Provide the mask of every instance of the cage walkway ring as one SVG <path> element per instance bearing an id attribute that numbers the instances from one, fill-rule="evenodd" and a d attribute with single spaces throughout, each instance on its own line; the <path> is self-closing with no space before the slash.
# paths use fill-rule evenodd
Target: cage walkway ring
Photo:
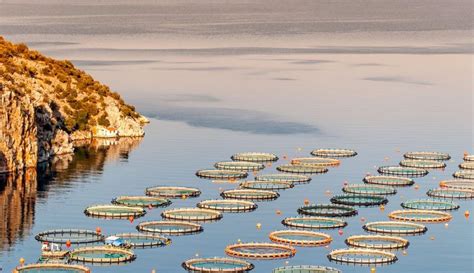
<path id="1" fill-rule="evenodd" d="M 268 181 L 272 182 L 277 181 L 283 181 L 295 183 L 307 183 L 311 181 L 311 177 L 305 175 L 295 174 L 290 174 L 279 173 L 275 174 L 265 174 L 256 176 L 255 179 L 257 181 Z"/>
<path id="2" fill-rule="evenodd" d="M 161 216 L 166 219 L 185 221 L 194 221 L 203 222 L 220 220 L 224 216 L 219 211 L 207 209 L 195 208 L 175 208 L 177 209 L 166 210 L 161 213 Z"/>
<path id="3" fill-rule="evenodd" d="M 288 266 L 280 267 L 273 269 L 272 273 L 342 273 L 342 271 L 338 270 L 339 269 L 324 266 L 306 265 L 297 265 L 295 266 Z"/>
<path id="4" fill-rule="evenodd" d="M 419 199 L 417 200 L 409 200 L 402 203 L 401 204 L 402 207 L 406 209 L 428 210 L 437 210 L 444 211 L 455 210 L 459 209 L 460 206 L 457 204 L 449 201 L 430 199 Z"/>
<path id="5" fill-rule="evenodd" d="M 354 235 L 347 238 L 345 242 L 349 247 L 360 248 L 380 249 L 384 250 L 403 249 L 409 247 L 409 241 L 405 239 L 400 237 L 380 235 Z"/>
<path id="6" fill-rule="evenodd" d="M 142 222 L 137 225 L 137 230 L 142 232 L 149 233 L 155 233 L 171 235 L 183 235 L 194 234 L 202 232 L 204 228 L 200 224 L 196 223 L 181 221 L 145 221 L 147 222 Z"/>
<path id="7" fill-rule="evenodd" d="M 275 243 L 286 244 L 294 246 L 311 247 L 325 246 L 331 243 L 333 239 L 330 235 L 323 233 L 310 231 L 294 230 L 280 230 L 278 231 L 274 231 L 269 234 L 269 239 Z"/>
<path id="8" fill-rule="evenodd" d="M 401 187 L 410 186 L 414 184 L 415 183 L 413 179 L 404 177 L 390 176 L 381 175 L 379 176 L 367 176 L 363 179 L 364 183 L 377 185 L 381 185 L 397 187 Z"/>
<path id="9" fill-rule="evenodd" d="M 406 159 L 401 161 L 400 161 L 399 165 L 403 167 L 417 168 L 426 169 L 441 169 L 446 167 L 446 163 L 442 162 L 443 161 L 429 160 L 422 160 Z"/>
<path id="10" fill-rule="evenodd" d="M 235 161 L 259 162 L 260 163 L 277 161 L 280 158 L 274 154 L 269 153 L 253 152 L 245 152 L 243 153 L 238 153 L 231 156 L 231 159 Z"/>
<path id="11" fill-rule="evenodd" d="M 343 187 L 342 191 L 349 194 L 372 195 L 382 196 L 387 195 L 393 195 L 397 193 L 396 189 L 392 187 L 380 185 L 362 184 L 350 184 Z"/>
<path id="12" fill-rule="evenodd" d="M 444 180 L 439 183 L 439 186 L 442 188 L 464 189 L 467 189 L 474 190 L 474 180 L 462 179 L 453 179 L 449 180 Z"/>
<path id="13" fill-rule="evenodd" d="M 474 161 L 474 154 L 468 155 L 470 154 L 466 154 L 465 156 L 464 154 L 463 160 L 466 161 Z"/>
<path id="14" fill-rule="evenodd" d="M 230 245 L 225 248 L 225 253 L 230 256 L 234 257 L 238 257 L 248 259 L 261 259 L 265 260 L 276 259 L 284 259 L 293 257 L 296 253 L 296 249 L 290 246 L 278 244 L 270 243 L 240 243 L 236 244 Z"/>
<path id="15" fill-rule="evenodd" d="M 60 244 L 66 244 L 69 240 L 69 243 L 74 244 L 90 244 L 94 243 L 103 242 L 105 238 L 105 236 L 96 232 L 97 231 L 78 229 L 55 229 L 53 230 L 49 230 L 42 232 L 38 233 L 35 237 L 36 240 L 42 242 L 46 242 Z"/>
<path id="16" fill-rule="evenodd" d="M 221 193 L 221 196 L 226 199 L 251 200 L 249 201 L 264 201 L 273 200 L 277 199 L 280 195 L 280 194 L 274 191 L 264 190 L 240 189 L 232 189 L 230 190 L 226 190 Z"/>
<path id="17" fill-rule="evenodd" d="M 462 169 L 470 170 L 474 170 L 474 161 L 469 161 L 471 162 L 464 162 L 459 165 L 459 168 Z"/>
<path id="18" fill-rule="evenodd" d="M 205 170 L 199 170 L 196 172 L 196 176 L 207 179 L 232 179 L 236 180 L 246 178 L 248 175 L 248 173 L 244 171 L 228 170 L 211 169 L 207 169 Z"/>
<path id="19" fill-rule="evenodd" d="M 146 195 L 159 197 L 170 198 L 196 197 L 200 196 L 201 192 L 199 189 L 195 188 L 188 187 L 172 186 L 153 186 L 155 187 L 150 187 L 145 190 Z"/>
<path id="20" fill-rule="evenodd" d="M 90 217 L 104 218 L 127 219 L 131 217 L 137 218 L 143 216 L 147 213 L 143 208 L 139 207 L 134 207 L 118 205 L 94 205 L 86 208 L 84 211 L 85 214 Z"/>
<path id="21" fill-rule="evenodd" d="M 207 273 L 211 273 L 232 272 L 239 273 L 251 271 L 254 267 L 254 265 L 244 260 L 235 259 L 231 258 L 225 258 L 215 257 L 213 258 L 201 258 L 191 259 L 186 261 L 181 264 L 183 268 L 190 272 L 194 272 L 201 273 L 199 272 Z"/>
<path id="22" fill-rule="evenodd" d="M 265 168 L 265 167 L 266 166 L 261 163 L 244 161 L 222 161 L 214 164 L 215 169 L 226 170 L 243 171 L 247 172 L 254 171 L 259 171 Z"/>
<path id="23" fill-rule="evenodd" d="M 299 158 L 294 158 L 291 160 L 291 164 L 294 165 L 312 166 L 327 167 L 332 167 L 339 166 L 340 164 L 340 160 L 331 158 L 323 157 L 297 157 Z"/>
<path id="24" fill-rule="evenodd" d="M 407 235 L 416 235 L 425 233 L 427 231 L 427 227 L 421 224 L 408 222 L 386 221 L 380 221 L 367 223 L 363 226 L 363 229 L 369 232 L 386 234 Z"/>
<path id="25" fill-rule="evenodd" d="M 421 151 L 417 151 L 415 152 L 408 152 L 404 154 L 404 158 L 408 159 L 421 160 L 434 160 L 443 161 L 451 159 L 450 155 L 446 153 L 435 152 Z"/>
<path id="26" fill-rule="evenodd" d="M 349 194 L 345 194 L 343 195 L 338 195 L 334 196 L 330 199 L 331 203 L 352 206 L 376 206 L 383 205 L 387 203 L 388 203 L 388 199 L 382 196 L 374 195 L 369 195 Z"/>
<path id="27" fill-rule="evenodd" d="M 165 237 L 153 234 L 133 233 L 121 233 L 113 235 L 122 239 L 133 248 L 143 248 L 162 247 L 171 244 L 171 240 Z"/>
<path id="28" fill-rule="evenodd" d="M 322 157 L 348 157 L 352 157 L 357 155 L 357 152 L 353 150 L 349 149 L 339 149 L 329 148 L 327 149 L 317 149 L 312 151 L 311 153 L 313 156 Z"/>
<path id="29" fill-rule="evenodd" d="M 70 252 L 69 259 L 73 261 L 85 263 L 105 263 L 109 264 L 116 263 L 124 263 L 132 261 L 136 259 L 135 255 L 132 251 L 125 249 L 116 247 L 102 246 L 97 246 L 93 247 L 89 247 L 77 248 Z"/>
<path id="30" fill-rule="evenodd" d="M 240 184 L 240 187 L 244 189 L 263 190 L 282 190 L 289 189 L 294 187 L 294 183 L 289 181 L 245 181 Z"/>
<path id="31" fill-rule="evenodd" d="M 473 199 L 474 197 L 474 190 L 468 189 L 463 189 L 443 188 L 439 188 L 435 189 L 430 189 L 427 193 L 428 196 L 437 198 L 450 199 Z"/>
<path id="32" fill-rule="evenodd" d="M 281 172 L 287 173 L 306 174 L 320 174 L 328 172 L 328 169 L 324 167 L 307 165 L 299 165 L 286 164 L 282 165 L 276 167 L 277 170 Z"/>
<path id="33" fill-rule="evenodd" d="M 241 200 L 233 199 L 214 199 L 212 200 L 204 200 L 198 203 L 197 206 L 199 208 L 206 209 L 215 210 L 223 212 L 249 212 L 254 210 L 258 207 L 256 204 L 250 201 Z"/>
<path id="34" fill-rule="evenodd" d="M 474 180 L 474 170 L 459 170 L 461 171 L 456 171 L 453 175 L 453 177 L 461 179 L 465 179 Z"/>
<path id="35" fill-rule="evenodd" d="M 13 273 L 30 273 L 47 272 L 78 273 L 90 273 L 91 271 L 90 269 L 84 266 L 78 265 L 65 264 L 55 263 L 38 263 L 36 264 L 30 264 L 18 267 L 13 270 Z"/>
<path id="36" fill-rule="evenodd" d="M 324 217 L 310 216 L 305 216 L 301 217 L 289 217 L 282 220 L 282 224 L 289 227 L 301 229 L 330 229 L 343 228 L 347 226 L 347 222 L 343 220 L 335 218 Z"/>
<path id="37" fill-rule="evenodd" d="M 170 205 L 171 204 L 170 200 L 165 198 L 152 196 L 120 196 L 113 199 L 111 203 L 118 205 L 130 206 L 145 207 L 165 207 Z"/>
<path id="38" fill-rule="evenodd" d="M 382 166 L 378 168 L 378 172 L 381 174 L 390 175 L 400 176 L 413 177 L 422 177 L 427 175 L 428 171 L 424 169 L 415 168 L 398 166 Z"/>
<path id="39" fill-rule="evenodd" d="M 420 222 L 423 223 L 438 223 L 447 222 L 451 220 L 452 218 L 451 214 L 445 212 L 429 210 L 398 210 L 390 213 L 389 218 L 393 220 L 400 221 Z"/>
<path id="40" fill-rule="evenodd" d="M 327 256 L 330 261 L 347 264 L 377 265 L 378 264 L 390 264 L 396 262 L 398 259 L 396 255 L 390 252 L 380 250 L 372 249 L 352 248 L 347 249 L 339 249 L 331 251 Z"/>
<path id="41" fill-rule="evenodd" d="M 315 216 L 338 217 L 345 217 L 357 215 L 358 213 L 356 209 L 350 206 L 335 204 L 317 204 L 311 205 L 301 207 L 298 209 L 298 213 L 304 215 Z"/>

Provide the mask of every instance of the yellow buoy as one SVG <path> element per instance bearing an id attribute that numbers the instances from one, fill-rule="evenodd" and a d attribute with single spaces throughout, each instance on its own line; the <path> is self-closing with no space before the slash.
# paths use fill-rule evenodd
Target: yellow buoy
<path id="1" fill-rule="evenodd" d="M 262 227 L 261 223 L 257 223 L 256 226 L 257 229 L 261 229 L 261 225 Z"/>
<path id="2" fill-rule="evenodd" d="M 372 267 L 370 270 L 371 273 L 376 273 L 376 268 Z"/>
<path id="3" fill-rule="evenodd" d="M 19 260 L 19 263 L 22 267 L 24 265 L 25 261 L 25 260 L 22 256 Z"/>

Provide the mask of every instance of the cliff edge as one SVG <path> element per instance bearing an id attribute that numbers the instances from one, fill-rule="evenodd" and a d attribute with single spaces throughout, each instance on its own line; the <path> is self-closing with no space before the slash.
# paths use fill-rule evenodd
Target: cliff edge
<path id="1" fill-rule="evenodd" d="M 112 137 L 135 137 L 144 135 L 143 125 L 149 121 L 144 117 L 136 112 L 134 107 L 125 103 L 118 93 L 113 92 L 106 86 L 95 80 L 88 74 L 74 67 L 72 63 L 66 60 L 62 61 L 46 57 L 36 51 L 29 49 L 26 45 L 10 43 L 0 36 L 0 172 L 10 171 L 30 167 L 36 167 L 37 163 L 47 160 L 56 155 L 73 153 L 73 141 L 93 138 Z"/>

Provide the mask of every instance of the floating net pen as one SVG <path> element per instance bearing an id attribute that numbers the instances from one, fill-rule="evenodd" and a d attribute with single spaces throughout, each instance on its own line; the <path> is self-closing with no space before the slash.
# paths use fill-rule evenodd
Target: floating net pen
<path id="1" fill-rule="evenodd" d="M 294 266 L 286 266 L 273 269 L 272 273 L 341 273 L 343 272 L 339 270 L 334 268 L 324 266 L 306 265 L 298 265 Z"/>
<path id="2" fill-rule="evenodd" d="M 113 204 L 129 206 L 146 207 L 165 207 L 170 205 L 171 201 L 168 199 L 159 197 L 149 196 L 120 196 L 118 197 L 113 199 L 112 202 Z"/>
<path id="3" fill-rule="evenodd" d="M 302 217 L 289 217 L 282 220 L 282 224 L 289 227 L 293 228 L 304 229 L 330 229 L 343 228 L 347 226 L 347 222 L 343 220 L 335 218 L 324 217 L 310 216 L 304 216 Z"/>
<path id="4" fill-rule="evenodd" d="M 293 174 L 262 174 L 264 175 L 259 175 L 255 177 L 256 182 L 257 181 L 269 181 L 273 182 L 278 181 L 282 181 L 296 183 L 306 183 L 310 182 L 311 178 L 311 177 L 305 175 Z"/>
<path id="5" fill-rule="evenodd" d="M 131 251 L 123 248 L 104 246 L 99 246 L 95 247 L 89 247 L 77 248 L 70 252 L 69 259 L 73 261 L 85 263 L 98 263 L 103 264 L 124 263 L 132 261 L 136 258 L 135 254 Z"/>
<path id="6" fill-rule="evenodd" d="M 197 207 L 204 209 L 208 209 L 215 210 L 223 212 L 247 212 L 255 210 L 258 206 L 256 204 L 250 201 L 241 200 L 233 199 L 224 199 L 222 200 L 205 200 L 198 203 Z"/>
<path id="7" fill-rule="evenodd" d="M 310 205 L 301 207 L 298 209 L 298 213 L 304 215 L 315 216 L 338 217 L 345 217 L 357 215 L 357 210 L 350 206 L 334 204 L 316 204 L 314 205 Z"/>
<path id="8" fill-rule="evenodd" d="M 129 245 L 134 248 L 147 248 L 160 247 L 165 246 L 171 244 L 171 240 L 162 236 L 152 234 L 134 233 L 123 233 L 119 234 L 115 234 L 114 236 L 121 238 Z"/>
<path id="9" fill-rule="evenodd" d="M 463 161 L 474 161 L 474 155 L 471 155 L 468 154 L 464 155 L 463 159 L 465 160 Z"/>
<path id="10" fill-rule="evenodd" d="M 284 259 L 293 257 L 296 253 L 296 249 L 290 246 L 280 244 L 268 243 L 240 243 L 236 244 L 230 245 L 225 248 L 225 253 L 230 256 L 234 257 L 238 257 L 248 259 L 260 259 L 264 260 L 277 259 Z"/>
<path id="11" fill-rule="evenodd" d="M 459 209 L 460 206 L 458 204 L 448 201 L 439 200 L 431 199 L 420 199 L 418 200 L 409 200 L 402 203 L 401 204 L 402 207 L 406 209 L 427 210 L 435 210 L 446 211 Z"/>
<path id="12" fill-rule="evenodd" d="M 331 158 L 317 157 L 298 157 L 300 158 L 295 158 L 291 160 L 291 164 L 294 165 L 312 166 L 327 167 L 332 167 L 340 165 L 340 160 Z"/>
<path id="13" fill-rule="evenodd" d="M 146 195 L 151 196 L 161 197 L 168 198 L 179 198 L 196 197 L 200 196 L 201 192 L 199 189 L 195 188 L 188 187 L 170 186 L 156 186 L 154 187 L 150 187 L 145 190 Z"/>
<path id="14" fill-rule="evenodd" d="M 240 187 L 244 189 L 265 190 L 282 190 L 289 189 L 294 187 L 294 183 L 290 181 L 245 181 L 240 184 Z"/>
<path id="15" fill-rule="evenodd" d="M 304 174 L 320 174 L 328 172 L 328 169 L 324 167 L 308 165 L 299 165 L 286 164 L 282 165 L 276 167 L 277 170 L 281 172 L 289 173 Z"/>
<path id="16" fill-rule="evenodd" d="M 378 172 L 381 174 L 386 175 L 403 176 L 410 177 L 420 177 L 428 175 L 428 171 L 424 169 L 406 167 L 396 166 L 382 166 L 378 168 Z"/>
<path id="17" fill-rule="evenodd" d="M 431 160 L 418 160 L 406 159 L 399 162 L 400 166 L 407 167 L 415 168 L 428 169 L 434 169 L 445 168 L 446 164 L 445 163 L 441 161 Z"/>
<path id="18" fill-rule="evenodd" d="M 127 219 L 131 217 L 137 218 L 143 216 L 147 213 L 143 208 L 139 207 L 133 207 L 118 205 L 96 205 L 85 208 L 84 212 L 87 216 L 100 218 L 104 218 Z"/>
<path id="19" fill-rule="evenodd" d="M 347 194 L 343 195 L 339 195 L 333 196 L 330 200 L 331 202 L 335 204 L 339 204 L 351 206 L 375 206 L 382 205 L 388 203 L 388 199 L 382 196 L 372 195 Z"/>
<path id="20" fill-rule="evenodd" d="M 409 241 L 405 239 L 400 237 L 379 235 L 355 235 L 347 238 L 344 242 L 350 247 L 359 248 L 382 249 L 388 250 L 399 249 L 403 249 L 408 247 Z"/>
<path id="21" fill-rule="evenodd" d="M 322 157 L 348 157 L 352 157 L 357 155 L 357 152 L 353 150 L 349 149 L 335 149 L 329 148 L 331 149 L 317 149 L 312 151 L 311 153 L 313 156 Z"/>
<path id="22" fill-rule="evenodd" d="M 388 195 L 392 195 L 397 193 L 396 189 L 392 187 L 380 185 L 362 184 L 350 184 L 350 185 L 343 186 L 342 191 L 349 194 L 371 195 L 377 195 L 381 196 Z"/>
<path id="23" fill-rule="evenodd" d="M 474 170 L 474 161 L 470 161 L 472 162 L 464 162 L 459 165 L 459 168 L 462 169 L 470 170 Z"/>
<path id="24" fill-rule="evenodd" d="M 225 170 L 244 171 L 248 172 L 249 171 L 259 171 L 265 168 L 265 166 L 261 163 L 254 162 L 240 161 L 225 161 L 221 162 L 218 162 L 214 164 L 215 169 Z"/>
<path id="25" fill-rule="evenodd" d="M 40 263 L 36 264 L 31 264 L 17 267 L 13 271 L 13 273 L 90 273 L 91 271 L 90 269 L 84 266 L 78 265 L 63 264 L 55 263 Z"/>
<path id="26" fill-rule="evenodd" d="M 207 170 L 199 170 L 196 172 L 196 176 L 207 179 L 234 179 L 236 180 L 246 178 L 248 175 L 248 173 L 244 171 L 229 170 L 209 169 Z"/>
<path id="27" fill-rule="evenodd" d="M 137 230 L 141 232 L 150 233 L 154 233 L 170 235 L 186 235 L 199 233 L 203 231 L 203 227 L 200 224 L 196 223 L 181 221 L 145 221 L 147 222 L 142 222 L 137 225 Z"/>
<path id="28" fill-rule="evenodd" d="M 421 151 L 418 151 L 414 152 L 408 152 L 404 154 L 405 159 L 422 160 L 432 160 L 443 161 L 451 159 L 450 155 L 446 153 L 437 152 Z"/>
<path id="29" fill-rule="evenodd" d="M 452 217 L 449 213 L 439 211 L 425 210 L 397 210 L 399 211 L 394 211 L 389 214 L 389 218 L 393 220 L 400 221 L 420 222 L 423 223 L 437 223 L 446 222 L 451 221 Z"/>
<path id="30" fill-rule="evenodd" d="M 449 180 L 444 180 L 439 183 L 439 186 L 442 188 L 464 189 L 469 189 L 474 190 L 474 180 L 462 179 L 453 179 Z"/>
<path id="31" fill-rule="evenodd" d="M 350 264 L 371 265 L 375 265 L 390 264 L 396 262 L 398 259 L 396 255 L 390 252 L 379 250 L 374 249 L 352 248 L 347 249 L 339 249 L 331 251 L 327 256 L 329 260 L 337 263 Z"/>
<path id="32" fill-rule="evenodd" d="M 72 244 L 90 244 L 94 243 L 103 242 L 105 238 L 104 235 L 97 233 L 96 231 L 79 229 L 56 229 L 52 230 L 48 230 L 43 232 L 38 233 L 35 237 L 36 240 L 42 242 L 46 242 L 60 244 L 65 244 L 68 242 Z"/>
<path id="33" fill-rule="evenodd" d="M 219 211 L 207 209 L 195 208 L 178 208 L 176 209 L 166 210 L 162 212 L 161 216 L 166 219 L 185 221 L 196 221 L 200 222 L 213 221 L 220 220 L 223 216 Z"/>
<path id="34" fill-rule="evenodd" d="M 225 272 L 229 272 L 241 273 L 251 271 L 254 267 L 254 265 L 246 261 L 230 258 L 225 258 L 216 257 L 212 258 L 201 258 L 191 259 L 186 261 L 182 263 L 183 268 L 190 272 L 200 272 L 211 273 L 215 272 L 218 273 Z"/>
<path id="35" fill-rule="evenodd" d="M 410 186 L 414 184 L 415 183 L 413 179 L 409 178 L 393 176 L 387 176 L 381 175 L 383 176 L 366 176 L 363 180 L 364 182 L 368 184 L 381 185 L 397 187 L 401 187 Z"/>
<path id="36" fill-rule="evenodd" d="M 235 161 L 259 162 L 273 162 L 278 160 L 280 158 L 274 154 L 269 153 L 253 152 L 245 152 L 243 153 L 238 153 L 231 156 L 231 159 Z"/>
<path id="37" fill-rule="evenodd" d="M 453 175 L 453 177 L 461 179 L 465 179 L 474 180 L 474 170 L 459 170 L 461 171 L 456 171 Z"/>
<path id="38" fill-rule="evenodd" d="M 266 201 L 273 200 L 277 199 L 280 195 L 280 194 L 274 191 L 264 190 L 241 189 L 233 189 L 231 190 L 226 190 L 221 193 L 221 196 L 226 199 L 251 200 L 249 201 Z"/>
<path id="39" fill-rule="evenodd" d="M 363 227 L 363 229 L 369 232 L 386 234 L 405 235 L 417 235 L 425 233 L 427 231 L 427 227 L 421 224 L 407 222 L 387 221 L 380 221 L 378 222 L 374 222 L 366 223 Z"/>
<path id="40" fill-rule="evenodd" d="M 473 199 L 474 197 L 474 190 L 468 189 L 464 189 L 444 188 L 439 188 L 435 189 L 430 189 L 427 193 L 428 196 L 437 198 L 452 199 Z"/>
<path id="41" fill-rule="evenodd" d="M 297 246 L 307 247 L 311 247 L 326 246 L 332 242 L 332 237 L 327 234 L 318 232 L 297 230 L 281 230 L 279 231 L 274 231 L 269 234 L 270 240 L 276 243 L 292 245 Z"/>

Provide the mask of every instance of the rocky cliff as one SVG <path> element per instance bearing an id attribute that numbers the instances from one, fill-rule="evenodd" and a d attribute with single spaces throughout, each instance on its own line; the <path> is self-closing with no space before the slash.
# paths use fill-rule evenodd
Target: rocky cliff
<path id="1" fill-rule="evenodd" d="M 0 172 L 36 166 L 38 162 L 45 161 L 54 156 L 73 152 L 73 142 L 78 140 L 107 137 L 132 137 L 144 135 L 143 126 L 148 120 L 135 111 L 134 107 L 126 104 L 118 94 L 112 91 L 106 86 L 96 81 L 88 74 L 76 68 L 68 61 L 59 61 L 44 56 L 38 52 L 31 50 L 23 44 L 13 44 L 0 37 Z"/>

